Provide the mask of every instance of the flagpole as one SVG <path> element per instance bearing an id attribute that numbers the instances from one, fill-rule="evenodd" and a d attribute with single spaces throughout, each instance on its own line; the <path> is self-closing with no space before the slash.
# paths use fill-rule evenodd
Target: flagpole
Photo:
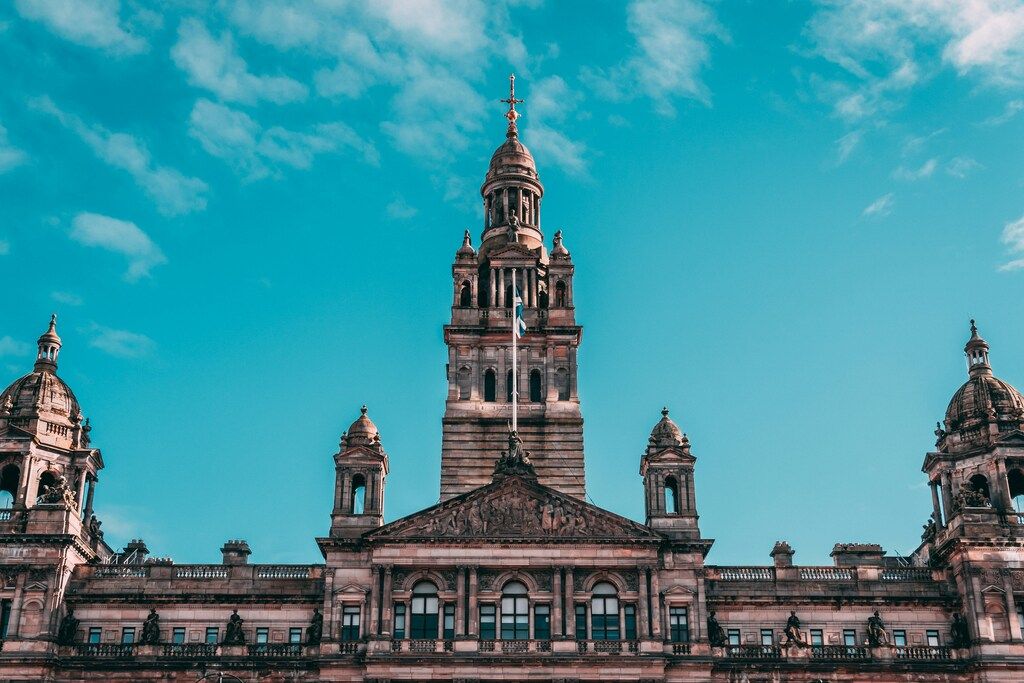
<path id="1" fill-rule="evenodd" d="M 512 275 L 513 300 L 512 311 L 512 380 L 513 384 L 512 391 L 512 430 L 517 433 L 518 382 L 517 361 L 517 324 L 518 326 L 516 300 L 518 290 L 516 279 L 516 269 L 512 268 Z"/>

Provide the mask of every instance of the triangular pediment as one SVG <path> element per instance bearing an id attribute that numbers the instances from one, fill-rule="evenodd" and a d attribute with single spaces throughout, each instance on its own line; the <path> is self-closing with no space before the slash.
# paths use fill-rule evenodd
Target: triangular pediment
<path id="1" fill-rule="evenodd" d="M 485 540 L 526 539 L 541 541 L 660 541 L 664 538 L 647 527 L 594 506 L 523 477 L 510 476 L 379 528 L 366 535 L 369 540 L 399 539 L 447 539 L 471 542 Z"/>
<path id="2" fill-rule="evenodd" d="M 513 260 L 527 258 L 534 259 L 535 255 L 534 251 L 525 245 L 518 243 L 509 243 L 488 254 L 488 258 L 491 260 L 509 259 Z"/>
<path id="3" fill-rule="evenodd" d="M 649 463 L 668 464 L 693 464 L 697 461 L 694 456 L 684 451 L 678 447 L 669 447 L 662 451 L 647 455 L 646 458 Z"/>
<path id="4" fill-rule="evenodd" d="M 1024 432 L 1018 429 L 1013 430 L 999 435 L 997 442 L 998 446 L 1019 446 L 1024 447 Z"/>

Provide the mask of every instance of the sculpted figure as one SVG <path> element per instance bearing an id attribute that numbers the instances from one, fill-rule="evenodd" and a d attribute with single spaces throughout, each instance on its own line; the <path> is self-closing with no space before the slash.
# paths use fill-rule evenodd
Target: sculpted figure
<path id="1" fill-rule="evenodd" d="M 790 616 L 787 621 L 784 632 L 787 639 L 784 644 L 788 645 L 794 643 L 800 646 L 806 645 L 804 640 L 800 631 L 801 623 L 798 617 L 796 616 L 795 611 L 791 611 Z"/>
<path id="2" fill-rule="evenodd" d="M 707 625 L 709 642 L 712 646 L 719 647 L 723 646 L 727 644 L 727 637 L 725 632 L 716 617 L 716 612 L 712 609 L 707 618 Z"/>
<path id="3" fill-rule="evenodd" d="M 150 613 L 145 620 L 143 624 L 140 640 L 140 644 L 145 645 L 154 645 L 160 643 L 159 616 L 155 609 L 151 609 Z"/>
<path id="4" fill-rule="evenodd" d="M 245 645 L 245 636 L 242 627 L 244 620 L 238 614 L 237 608 L 235 609 L 230 617 L 226 627 L 225 634 L 222 644 L 227 645 Z"/>
<path id="5" fill-rule="evenodd" d="M 306 645 L 319 645 L 322 639 L 323 625 L 323 615 L 319 612 L 318 608 L 314 608 L 310 623 L 306 630 Z"/>
<path id="6" fill-rule="evenodd" d="M 968 624 L 965 618 L 959 612 L 954 614 L 950 629 L 951 641 L 952 647 L 959 648 L 969 648 L 971 639 Z"/>
<path id="7" fill-rule="evenodd" d="M 58 628 L 57 639 L 58 644 L 63 645 L 69 645 L 74 643 L 77 636 L 77 632 L 80 621 L 74 617 L 74 609 L 69 607 L 67 613 L 62 619 Z"/>
<path id="8" fill-rule="evenodd" d="M 877 609 L 867 621 L 868 626 L 867 630 L 868 642 L 871 647 L 877 647 L 889 644 L 889 636 L 885 628 L 884 623 L 880 616 Z"/>

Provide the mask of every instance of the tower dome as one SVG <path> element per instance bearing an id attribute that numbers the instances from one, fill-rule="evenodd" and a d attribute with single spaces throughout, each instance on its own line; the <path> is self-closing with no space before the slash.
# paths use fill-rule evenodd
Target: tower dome
<path id="1" fill-rule="evenodd" d="M 361 446 L 370 446 L 379 440 L 379 432 L 376 426 L 367 414 L 368 410 L 365 404 L 360 409 L 361 414 L 351 425 L 347 431 L 346 436 L 346 447 Z"/>
<path id="2" fill-rule="evenodd" d="M 971 336 L 964 349 L 968 364 L 969 378 L 955 393 L 950 401 L 945 414 L 945 429 L 939 442 L 943 450 L 961 450 L 985 444 L 998 437 L 999 433 L 1021 429 L 1024 418 L 1024 396 L 1010 384 L 994 376 L 989 361 L 989 345 L 979 334 L 973 319 L 971 325 Z"/>
<path id="3" fill-rule="evenodd" d="M 677 447 L 683 444 L 686 439 L 685 435 L 678 426 L 669 416 L 669 411 L 667 407 L 662 409 L 661 413 L 662 417 L 652 430 L 650 438 L 651 445 L 661 448 Z"/>

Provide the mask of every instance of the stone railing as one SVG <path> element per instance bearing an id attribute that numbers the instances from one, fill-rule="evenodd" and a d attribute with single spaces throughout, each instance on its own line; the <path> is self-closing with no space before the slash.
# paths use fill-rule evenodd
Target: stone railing
<path id="1" fill-rule="evenodd" d="M 686 642 L 671 642 L 673 656 L 674 655 L 691 655 L 691 644 Z"/>
<path id="2" fill-rule="evenodd" d="M 284 643 L 260 643 L 258 644 L 251 644 L 247 646 L 249 657 L 266 658 L 290 658 L 302 656 L 302 647 L 300 644 Z"/>
<path id="3" fill-rule="evenodd" d="M 131 644 L 107 643 L 89 643 L 87 644 L 77 644 L 72 646 L 74 655 L 81 657 L 110 658 L 129 658 L 133 656 L 135 646 Z"/>
<path id="4" fill-rule="evenodd" d="M 479 640 L 478 652 L 494 652 L 496 645 L 496 640 Z"/>
<path id="5" fill-rule="evenodd" d="M 357 641 L 341 641 L 339 644 L 339 654 L 355 654 L 358 650 L 359 642 Z"/>
<path id="6" fill-rule="evenodd" d="M 812 659 L 823 660 L 854 661 L 852 660 L 867 660 L 871 658 L 870 653 L 867 647 L 857 646 L 833 645 L 822 645 L 820 646 L 812 646 L 810 654 Z"/>
<path id="7" fill-rule="evenodd" d="M 322 579 L 324 565 L 234 565 L 212 564 L 186 564 L 176 565 L 167 561 L 142 564 L 111 564 L 81 565 L 76 567 L 73 580 L 96 578 L 113 579 L 126 579 L 150 577 L 154 580 L 184 581 L 199 580 L 228 580 L 234 582 L 257 582 L 287 580 L 292 581 L 306 581 Z"/>
<path id="8" fill-rule="evenodd" d="M 893 568 L 884 568 L 880 574 L 881 581 L 927 581 L 932 579 L 932 570 L 924 567 L 895 567 Z"/>
<path id="9" fill-rule="evenodd" d="M 429 653 L 437 651 L 437 641 L 433 639 L 426 639 L 422 640 L 419 639 L 407 641 L 409 646 L 409 651 L 415 653 Z"/>
<path id="10" fill-rule="evenodd" d="M 898 647 L 894 648 L 894 658 L 901 660 L 948 660 L 952 658 L 952 648 L 941 646 L 915 646 L 913 647 Z"/>
<path id="11" fill-rule="evenodd" d="M 266 565 L 264 566 L 256 565 L 256 579 L 308 579 L 311 575 L 311 568 L 307 565 Z"/>
<path id="12" fill-rule="evenodd" d="M 799 568 L 799 579 L 804 580 L 827 581 L 849 581 L 854 579 L 854 572 L 852 568 L 825 566 L 807 566 Z"/>
<path id="13" fill-rule="evenodd" d="M 210 643 L 181 643 L 179 644 L 164 644 L 162 647 L 162 655 L 165 657 L 187 659 L 198 659 L 215 657 L 218 653 L 218 645 Z"/>
<path id="14" fill-rule="evenodd" d="M 782 660 L 782 647 L 773 645 L 738 645 L 736 646 L 726 646 L 725 651 L 726 657 L 730 659 Z"/>
<path id="15" fill-rule="evenodd" d="M 13 510 L 9 509 L 0 509 L 0 521 L 11 521 L 13 514 Z"/>
<path id="16" fill-rule="evenodd" d="M 639 652 L 639 642 L 631 640 L 581 640 L 577 642 L 577 652 L 580 654 L 592 653 L 603 654 L 621 654 L 626 652 L 635 654 Z"/>
<path id="17" fill-rule="evenodd" d="M 185 579 L 224 579 L 228 578 L 228 567 L 221 565 L 187 565 L 174 567 L 174 578 Z"/>
<path id="18" fill-rule="evenodd" d="M 716 567 L 707 567 L 707 579 L 726 581 L 773 581 L 775 577 L 774 567 L 748 566 L 750 567 L 732 566 L 720 566 Z"/>
<path id="19" fill-rule="evenodd" d="M 143 565 L 96 565 L 93 568 L 92 576 L 100 578 L 146 578 L 149 574 L 148 567 Z"/>

